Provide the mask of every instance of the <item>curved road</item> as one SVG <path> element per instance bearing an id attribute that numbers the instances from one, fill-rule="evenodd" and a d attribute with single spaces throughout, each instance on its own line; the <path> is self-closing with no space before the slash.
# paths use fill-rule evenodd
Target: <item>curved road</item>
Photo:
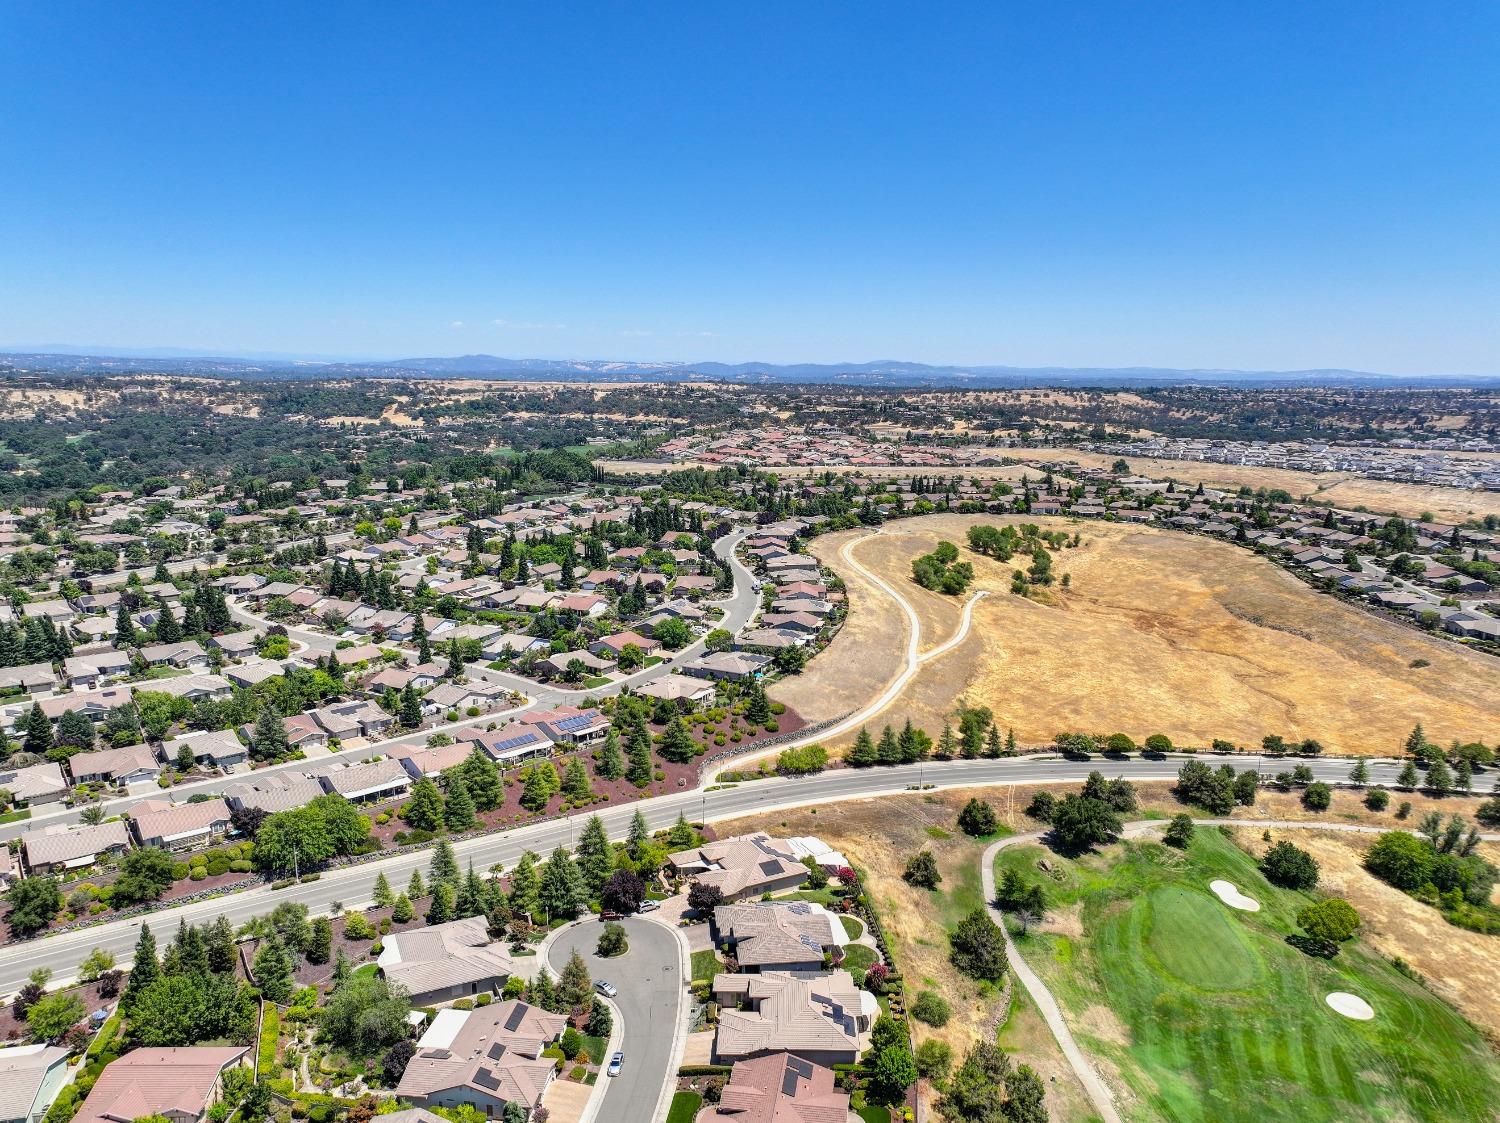
<path id="1" fill-rule="evenodd" d="M 599 1076 L 606 1085 L 597 1108 L 597 1117 L 606 1120 L 651 1120 L 658 1117 L 664 1089 L 670 1086 L 686 994 L 679 937 L 667 924 L 639 916 L 623 918 L 629 946 L 624 955 L 606 960 L 593 954 L 603 924 L 589 918 L 558 931 L 547 949 L 547 964 L 554 975 L 560 975 L 574 949 L 584 958 L 593 979 L 611 982 L 619 990 L 614 1000 L 624 1034 L 624 1063 L 619 1077 Z"/>

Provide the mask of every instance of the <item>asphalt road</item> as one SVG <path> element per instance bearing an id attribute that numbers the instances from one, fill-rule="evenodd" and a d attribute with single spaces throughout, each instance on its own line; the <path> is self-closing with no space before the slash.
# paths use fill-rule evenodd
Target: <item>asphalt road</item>
<path id="1" fill-rule="evenodd" d="M 606 1087 L 597 1118 L 603 1120 L 653 1120 L 671 1068 L 675 1040 L 680 1029 L 686 982 L 681 977 L 678 937 L 664 925 L 638 916 L 623 919 L 630 949 L 622 956 L 603 960 L 593 953 L 603 924 L 592 919 L 559 931 L 548 949 L 548 965 L 554 975 L 560 975 L 574 949 L 584 957 L 593 979 L 610 981 L 619 991 L 613 1000 L 619 1009 L 625 1057 L 619 1077 L 600 1076 Z"/>
<path id="2" fill-rule="evenodd" d="M 526 695 L 528 701 L 517 709 L 502 711 L 508 715 L 534 708 L 547 708 L 615 694 L 628 687 L 636 688 L 671 673 L 677 665 L 698 655 L 705 645 L 702 637 L 672 656 L 671 662 L 658 663 L 602 688 L 592 689 L 569 689 L 474 665 L 466 670 L 471 677 L 502 685 Z M 748 528 L 723 537 L 714 544 L 714 553 L 731 564 L 736 585 L 729 597 L 714 602 L 725 614 L 717 626 L 736 633 L 753 617 L 759 602 L 752 575 L 732 552 L 750 532 Z M 358 761 L 380 756 L 390 747 L 423 743 L 435 732 L 447 732 L 460 739 L 463 729 L 482 730 L 500 715 L 491 713 L 398 736 L 337 755 L 345 761 Z M 32 818 L 0 825 L 0 841 L 16 838 L 40 827 L 81 822 L 82 808 L 50 807 L 44 804 L 34 809 Z M 150 783 L 138 785 L 136 791 L 93 805 L 102 806 L 109 817 L 126 812 L 145 800 L 163 798 L 165 792 Z M 195 794 L 217 795 L 231 779 L 221 777 L 175 786 L 169 793 L 179 804 Z M 288 635 L 320 654 L 334 649 L 337 640 L 328 634 L 289 626 Z M 256 777 L 280 771 L 300 771 L 326 761 L 327 757 L 280 764 L 255 771 Z M 248 626 L 264 626 L 269 622 L 231 603 L 233 618 Z"/>
<path id="3" fill-rule="evenodd" d="M 1184 758 L 1074 761 L 1051 758 L 1019 758 L 940 762 L 890 768 L 834 770 L 796 779 L 776 778 L 709 791 L 695 789 L 601 809 L 599 814 L 611 838 L 624 838 L 635 810 L 640 810 L 653 830 L 670 826 L 681 812 L 694 820 L 716 821 L 791 806 L 865 798 L 899 792 L 920 781 L 938 787 L 1079 782 L 1093 769 L 1139 781 L 1174 780 Z M 180 917 L 199 924 L 223 914 L 238 925 L 288 899 L 304 902 L 315 915 L 328 912 L 335 901 L 351 908 L 369 903 L 377 874 L 384 872 L 392 884 L 405 884 L 413 869 L 428 867 L 430 852 L 425 850 L 325 872 L 320 880 L 273 892 L 267 885 L 230 896 L 155 910 L 146 918 L 159 933 L 176 927 Z M 139 919 L 125 919 L 0 948 L 0 993 L 13 994 L 36 967 L 50 968 L 57 983 L 72 978 L 78 964 L 95 947 L 106 948 L 127 964 L 138 933 Z M 588 812 L 461 841 L 455 847 L 461 866 L 471 862 L 481 872 L 498 863 L 510 868 L 528 848 L 545 855 L 560 845 L 572 848 Z M 1267 763 L 1265 771 L 1278 771 L 1306 762 L 1318 779 L 1337 783 L 1346 780 L 1351 761 L 1283 758 Z M 1401 766 L 1396 761 L 1370 761 L 1372 783 L 1392 784 Z M 1243 768 L 1248 762 L 1240 757 L 1231 762 Z"/>

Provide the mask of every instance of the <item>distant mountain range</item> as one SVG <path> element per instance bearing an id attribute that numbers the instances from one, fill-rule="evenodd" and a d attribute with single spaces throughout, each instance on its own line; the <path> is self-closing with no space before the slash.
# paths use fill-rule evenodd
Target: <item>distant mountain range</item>
<path id="1" fill-rule="evenodd" d="M 295 380 L 362 377 L 523 379 L 540 381 L 671 382 L 704 380 L 767 385 L 852 385 L 902 387 L 967 387 L 1078 386 L 1119 387 L 1179 384 L 1380 387 L 1451 387 L 1500 388 L 1500 376 L 1451 375 L 1403 376 L 1339 369 L 1268 371 L 1134 367 L 1091 368 L 934 365 L 893 360 L 842 364 L 694 363 L 590 360 L 514 359 L 483 354 L 370 361 L 273 353 L 223 356 L 196 354 L 181 349 L 99 348 L 56 344 L 43 347 L 17 347 L 0 351 L 0 375 L 7 371 L 60 374 L 144 373 L 155 372 L 252 379 Z"/>

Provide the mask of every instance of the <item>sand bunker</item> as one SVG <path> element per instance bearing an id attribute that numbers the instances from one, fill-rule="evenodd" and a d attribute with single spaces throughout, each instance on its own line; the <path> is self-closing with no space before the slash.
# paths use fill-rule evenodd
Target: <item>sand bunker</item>
<path id="1" fill-rule="evenodd" d="M 1236 886 L 1229 882 L 1222 880 L 1215 880 L 1210 883 L 1210 888 L 1219 898 L 1222 902 L 1230 907 L 1244 911 L 1257 912 L 1261 907 L 1258 901 L 1241 893 Z"/>
<path id="2" fill-rule="evenodd" d="M 1327 1005 L 1336 1012 L 1347 1018 L 1363 1021 L 1371 1020 L 1374 1016 L 1373 1008 L 1364 1000 L 1355 995 L 1344 992 L 1330 992 L 1325 999 Z"/>

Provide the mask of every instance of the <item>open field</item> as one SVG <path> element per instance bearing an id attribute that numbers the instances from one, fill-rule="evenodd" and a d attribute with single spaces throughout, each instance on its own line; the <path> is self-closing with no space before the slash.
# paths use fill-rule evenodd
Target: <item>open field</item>
<path id="1" fill-rule="evenodd" d="M 1202 537 L 1119 524 L 1032 517 L 1043 528 L 1079 531 L 1083 545 L 1055 554 L 1055 572 L 1071 575 L 1071 589 L 1051 588 L 1043 602 L 1009 594 L 1010 567 L 963 551 L 976 570 L 975 588 L 993 591 L 974 610 L 974 626 L 964 643 L 923 665 L 898 699 L 870 724 L 912 720 L 935 734 L 961 699 L 988 706 L 1022 743 L 1043 743 L 1061 731 L 1126 732 L 1136 739 L 1161 731 L 1179 743 L 1205 745 L 1216 737 L 1255 747 L 1266 733 L 1319 740 L 1328 751 L 1384 755 L 1395 752 L 1416 720 L 1439 742 L 1492 738 L 1500 717 L 1500 662 L 1321 595 L 1251 551 Z M 905 624 L 897 605 L 838 556 L 841 547 L 864 532 L 852 531 L 815 538 L 809 547 L 847 581 L 852 608 L 849 624 L 800 676 L 776 686 L 772 695 L 813 721 L 855 710 L 902 666 Z M 926 591 L 910 580 L 910 562 L 944 537 L 962 545 L 972 524 L 1023 521 L 1001 516 L 936 515 L 898 522 L 852 548 L 853 556 L 896 588 L 922 619 L 922 649 L 930 649 L 955 633 L 963 600 Z"/>
<path id="2" fill-rule="evenodd" d="M 904 795 L 778 812 L 714 825 L 720 837 L 761 829 L 779 835 L 815 834 L 847 855 L 864 873 L 912 1000 L 920 989 L 934 989 L 949 999 L 954 1015 L 941 1029 L 914 1022 L 916 1042 L 935 1037 L 952 1045 L 956 1062 L 975 1040 L 991 1037 L 1003 1014 L 1000 994 L 982 995 L 974 982 L 960 975 L 948 961 L 947 929 L 982 901 L 979 864 L 986 843 L 964 836 L 955 826 L 958 812 L 971 796 L 986 794 L 979 790 L 954 790 L 924 795 Z M 1032 1064 L 1047 1085 L 1048 1106 L 1053 1120 L 1081 1120 L 1088 1115 L 1088 1102 L 1046 1026 L 1018 986 L 1001 1039 L 1017 1063 Z M 933 851 L 943 880 L 935 893 L 913 887 L 900 878 L 908 857 L 925 847 Z"/>
<path id="3" fill-rule="evenodd" d="M 1056 915 L 1022 942 L 1023 952 L 1060 1000 L 1081 1043 L 1103 1061 L 1128 1119 L 1182 1121 L 1491 1120 L 1500 1102 L 1500 1066 L 1477 1031 L 1423 986 L 1404 977 L 1368 946 L 1356 940 L 1331 961 L 1309 956 L 1285 942 L 1296 931 L 1294 914 L 1313 897 L 1272 887 L 1259 873 L 1252 858 L 1217 830 L 1201 829 L 1186 856 L 1154 842 L 1126 842 L 1073 862 L 1035 845 L 1002 850 L 997 865 L 1044 878 Z M 1371 1022 L 1348 1021 L 1326 1008 L 1323 997 L 1334 990 L 1352 993 L 1370 1002 L 1377 1014 Z M 1216 877 L 1229 881 L 1261 903 L 1260 912 L 1230 911 L 1206 887 Z M 1053 873 L 1039 873 L 1039 859 L 1047 860 Z"/>
<path id="4" fill-rule="evenodd" d="M 1296 498 L 1331 504 L 1348 510 L 1362 506 L 1377 513 L 1418 517 L 1427 512 L 1441 522 L 1458 523 L 1492 514 L 1500 515 L 1500 493 L 1464 490 L 1370 479 L 1346 473 L 1324 473 L 1189 461 L 1127 457 L 1132 471 L 1156 479 L 1172 478 L 1184 483 L 1237 490 L 1240 486 L 1284 490 Z M 1109 468 L 1118 457 L 1100 453 L 1063 448 L 1011 449 L 1019 459 L 1041 462 L 1071 461 L 1086 467 Z"/>

